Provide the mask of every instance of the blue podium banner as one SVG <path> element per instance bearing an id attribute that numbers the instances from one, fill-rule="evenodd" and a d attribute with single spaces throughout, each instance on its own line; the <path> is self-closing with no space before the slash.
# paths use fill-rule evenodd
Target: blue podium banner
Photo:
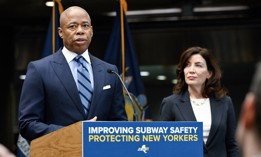
<path id="1" fill-rule="evenodd" d="M 85 121 L 87 122 L 83 122 L 83 157 L 203 157 L 203 131 L 202 122 L 91 122 Z"/>

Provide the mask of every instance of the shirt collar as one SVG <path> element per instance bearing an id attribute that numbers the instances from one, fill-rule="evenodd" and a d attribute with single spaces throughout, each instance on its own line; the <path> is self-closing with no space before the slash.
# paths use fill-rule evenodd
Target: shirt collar
<path id="1" fill-rule="evenodd" d="M 74 60 L 75 57 L 79 55 L 74 52 L 70 51 L 65 47 L 63 47 L 62 52 L 65 57 L 65 58 L 67 62 L 68 63 L 69 63 Z M 88 49 L 83 53 L 80 55 L 83 56 L 86 61 L 90 64 L 91 64 L 91 62 L 89 54 Z"/>

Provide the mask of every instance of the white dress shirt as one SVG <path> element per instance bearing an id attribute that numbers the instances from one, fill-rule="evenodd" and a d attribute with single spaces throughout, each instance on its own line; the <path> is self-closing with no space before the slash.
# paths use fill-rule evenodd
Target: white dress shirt
<path id="1" fill-rule="evenodd" d="M 74 59 L 74 58 L 79 55 L 75 53 L 68 50 L 67 48 L 63 47 L 62 52 L 65 57 L 66 60 L 69 65 L 70 68 L 73 76 L 76 83 L 76 85 L 78 85 L 77 80 L 77 64 L 78 64 Z M 93 71 L 92 69 L 91 62 L 89 54 L 88 49 L 82 54 L 80 55 L 84 57 L 84 59 L 90 64 L 87 64 L 87 68 L 89 72 L 90 76 L 90 79 L 91 83 L 93 89 L 94 87 Z"/>

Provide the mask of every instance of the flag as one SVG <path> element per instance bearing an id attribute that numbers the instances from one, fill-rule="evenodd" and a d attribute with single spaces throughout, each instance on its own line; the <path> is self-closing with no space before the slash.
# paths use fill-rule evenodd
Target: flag
<path id="1" fill-rule="evenodd" d="M 123 80 L 134 101 L 134 105 L 125 93 L 125 107 L 127 114 L 129 122 L 133 120 L 143 121 L 145 116 L 145 109 L 147 105 L 147 100 L 143 83 L 140 74 L 139 66 L 136 57 L 130 31 L 125 14 L 127 10 L 127 5 L 126 0 L 117 0 L 116 5 L 116 17 L 112 32 L 109 40 L 107 48 L 105 53 L 104 60 L 108 62 L 117 66 Z M 135 112 L 137 117 L 135 118 Z"/>
<path id="2" fill-rule="evenodd" d="M 30 142 L 24 138 L 19 134 L 17 144 L 17 157 L 30 157 Z"/>
<path id="3" fill-rule="evenodd" d="M 52 16 L 51 16 L 49 25 L 45 41 L 45 44 L 43 50 L 41 54 L 41 58 L 42 58 L 51 54 L 58 50 L 59 48 L 63 46 L 62 41 L 58 34 L 58 31 L 60 14 L 63 10 L 63 7 L 61 3 L 61 0 L 53 0 L 54 4 L 54 5 L 52 9 Z M 30 141 L 27 140 L 21 136 L 21 134 L 18 135 L 17 146 L 17 157 L 30 157 Z"/>
<path id="4" fill-rule="evenodd" d="M 59 36 L 58 32 L 59 22 L 60 15 L 63 10 L 63 7 L 61 3 L 61 0 L 53 0 L 54 4 L 52 11 L 52 16 L 51 16 L 48 29 L 45 41 L 45 43 L 41 56 L 42 58 L 51 54 L 57 51 L 57 50 L 63 46 L 63 44 L 62 40 Z"/>

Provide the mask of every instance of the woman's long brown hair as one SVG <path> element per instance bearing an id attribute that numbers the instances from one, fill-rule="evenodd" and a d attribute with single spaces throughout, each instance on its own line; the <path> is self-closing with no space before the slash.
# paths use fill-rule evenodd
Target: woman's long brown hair
<path id="1" fill-rule="evenodd" d="M 206 80 L 204 88 L 202 91 L 202 96 L 205 97 L 212 95 L 218 99 L 224 97 L 228 92 L 226 88 L 221 84 L 221 76 L 222 78 L 221 70 L 216 60 L 213 55 L 212 55 L 208 49 L 199 47 L 192 47 L 187 49 L 181 54 L 181 55 L 179 63 L 176 71 L 177 79 L 177 83 L 174 87 L 174 92 L 175 94 L 179 94 L 187 90 L 188 86 L 185 81 L 184 70 L 185 67 L 189 59 L 192 55 L 198 54 L 202 56 L 205 60 L 207 65 L 208 70 L 212 73 L 212 76 L 208 79 Z"/>

